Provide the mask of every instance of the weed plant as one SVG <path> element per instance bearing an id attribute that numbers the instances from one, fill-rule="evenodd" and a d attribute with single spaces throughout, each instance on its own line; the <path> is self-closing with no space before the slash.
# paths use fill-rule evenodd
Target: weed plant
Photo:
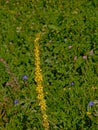
<path id="1" fill-rule="evenodd" d="M 49 124 L 49 130 L 98 130 L 98 0 L 47 0 L 23 0 L 0 0 L 0 67 L 0 130 L 44 130 L 42 123 L 42 117 L 41 112 L 37 98 L 35 75 L 35 66 L 34 43 L 35 37 L 37 33 L 41 33 L 41 37 L 39 41 L 40 52 L 40 56 L 41 68 L 43 77 L 44 97 L 46 101 L 47 108 L 46 110 L 48 118 Z"/>

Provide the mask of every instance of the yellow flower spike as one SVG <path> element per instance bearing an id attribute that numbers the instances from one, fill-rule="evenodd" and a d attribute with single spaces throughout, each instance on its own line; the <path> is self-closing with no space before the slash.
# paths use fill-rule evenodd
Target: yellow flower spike
<path id="1" fill-rule="evenodd" d="M 37 86 L 36 89 L 37 92 L 39 93 L 43 93 L 43 88 L 41 86 Z"/>
<path id="2" fill-rule="evenodd" d="M 41 82 L 42 82 L 42 75 L 38 74 L 40 73 L 35 73 L 36 77 L 35 78 L 36 81 Z"/>
<path id="3" fill-rule="evenodd" d="M 46 102 L 44 98 L 43 88 L 42 83 L 43 80 L 41 72 L 40 63 L 40 54 L 38 41 L 40 40 L 40 35 L 42 34 L 38 33 L 36 36 L 35 40 L 34 41 L 34 46 L 35 60 L 35 80 L 37 84 L 36 87 L 36 91 L 38 94 L 37 99 L 38 97 L 39 103 L 39 104 L 41 111 L 43 119 L 43 126 L 45 130 L 49 130 L 48 115 L 47 117 L 46 110 Z"/>
<path id="4" fill-rule="evenodd" d="M 46 109 L 46 104 L 45 100 L 43 100 L 39 102 L 39 104 L 41 107 Z M 45 114 L 46 114 L 46 113 L 45 112 Z"/>
<path id="5" fill-rule="evenodd" d="M 39 100 L 43 100 L 44 99 L 44 95 L 42 93 L 38 93 L 37 99 L 38 98 Z"/>
<path id="6" fill-rule="evenodd" d="M 45 113 L 43 116 L 44 121 L 45 120 L 47 119 L 47 115 Z"/>
<path id="7" fill-rule="evenodd" d="M 43 120 L 43 125 L 45 128 L 45 130 L 49 130 L 49 123 L 45 120 Z"/>
<path id="8" fill-rule="evenodd" d="M 46 106 L 42 105 L 41 107 L 40 105 L 41 111 L 46 111 Z"/>

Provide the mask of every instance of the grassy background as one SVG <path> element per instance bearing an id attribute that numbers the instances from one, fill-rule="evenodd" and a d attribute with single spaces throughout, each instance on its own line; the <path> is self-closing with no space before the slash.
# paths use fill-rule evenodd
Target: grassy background
<path id="1" fill-rule="evenodd" d="M 35 75 L 34 56 L 34 43 L 35 35 L 39 32 L 41 32 L 41 38 L 39 43 L 40 47 L 41 69 L 42 67 L 43 80 L 44 92 L 47 105 L 47 113 L 50 125 L 50 130 L 97 130 L 98 124 L 98 117 L 92 116 L 94 115 L 88 116 L 87 113 L 87 108 L 89 101 L 98 100 L 98 1 L 96 0 L 57 0 L 42 1 L 36 0 L 23 0 L 25 1 L 17 0 L 16 1 L 10 0 L 0 0 L 0 33 L 1 31 L 0 40 L 0 58 L 5 60 L 8 65 L 7 67 L 1 60 L 0 65 L 0 130 L 44 130 L 42 126 L 42 118 L 40 112 L 40 108 L 37 101 L 36 84 L 34 79 Z M 23 75 L 27 75 L 28 78 L 25 82 L 22 78 Z M 16 105 L 13 103 L 16 98 L 20 102 Z M 11 72 L 9 74 L 9 66 Z M 72 86 L 72 82 L 74 83 Z"/>

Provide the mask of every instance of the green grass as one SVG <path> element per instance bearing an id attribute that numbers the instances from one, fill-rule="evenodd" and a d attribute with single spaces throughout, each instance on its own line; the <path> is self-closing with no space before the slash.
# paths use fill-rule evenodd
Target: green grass
<path id="1" fill-rule="evenodd" d="M 47 107 L 47 113 L 49 121 L 50 126 L 50 130 L 98 130 L 98 116 L 95 116 L 95 108 L 98 113 L 98 108 L 96 105 L 91 107 L 89 111 L 92 115 L 87 115 L 88 109 L 88 102 L 98 100 L 98 1 L 96 0 L 54 0 L 45 1 L 47 0 L 23 0 L 25 1 L 19 0 L 1 0 L 0 3 L 0 59 L 0 130 L 44 130 L 42 123 L 42 117 L 38 103 L 36 89 L 35 75 L 34 54 L 34 43 L 35 35 L 39 32 L 41 32 L 41 38 L 39 43 L 40 47 L 41 69 L 42 69 L 43 79 L 44 93 L 46 101 Z M 23 80 L 21 76 L 26 75 L 28 76 L 27 80 Z M 19 101 L 15 106 L 14 102 L 16 99 Z"/>

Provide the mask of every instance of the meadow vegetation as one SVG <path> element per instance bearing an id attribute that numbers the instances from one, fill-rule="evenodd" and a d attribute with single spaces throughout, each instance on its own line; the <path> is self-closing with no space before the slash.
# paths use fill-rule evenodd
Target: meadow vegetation
<path id="1" fill-rule="evenodd" d="M 98 130 L 98 0 L 22 0 L 0 0 L 0 130 Z M 43 114 L 40 103 L 42 104 L 41 100 L 38 100 L 38 94 L 41 93 L 37 90 L 38 80 L 42 86 L 40 89 L 43 89 L 44 98 L 41 99 L 44 101 L 44 107 L 45 113 Z M 37 77 L 37 80 L 35 80 L 37 75 L 36 70 L 36 62 L 37 60 L 36 55 L 39 56 L 40 67 L 38 72 L 42 74 L 42 80 Z M 40 38 L 38 39 L 37 44 L 39 47 L 39 54 L 35 49 L 35 41 L 37 34 L 40 34 Z M 43 125 L 43 119 L 47 119 L 49 124 L 49 128 Z"/>

